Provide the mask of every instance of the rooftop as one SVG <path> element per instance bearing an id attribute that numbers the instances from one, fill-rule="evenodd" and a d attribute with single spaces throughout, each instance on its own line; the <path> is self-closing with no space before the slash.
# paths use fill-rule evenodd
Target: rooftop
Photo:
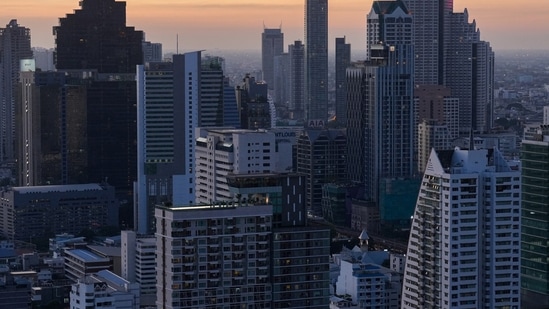
<path id="1" fill-rule="evenodd" d="M 12 189 L 17 192 L 21 194 L 34 193 L 41 193 L 58 192 L 93 191 L 99 191 L 104 189 L 98 184 L 93 183 L 91 184 L 87 184 L 65 185 L 58 185 L 40 186 L 18 187 L 13 187 Z"/>
<path id="2" fill-rule="evenodd" d="M 81 249 L 75 249 L 73 250 L 68 250 L 67 252 L 72 255 L 84 261 L 85 262 L 92 262 L 107 261 L 110 259 L 101 257 L 100 256 L 89 251 Z"/>

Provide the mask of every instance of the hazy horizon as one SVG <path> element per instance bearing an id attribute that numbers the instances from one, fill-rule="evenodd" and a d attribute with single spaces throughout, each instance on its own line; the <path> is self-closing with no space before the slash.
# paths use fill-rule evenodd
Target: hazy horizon
<path id="1" fill-rule="evenodd" d="M 178 38 L 180 51 L 193 50 L 238 50 L 259 51 L 261 47 L 261 35 L 264 26 L 268 28 L 276 28 L 281 27 L 285 37 L 285 47 L 297 40 L 303 40 L 304 0 L 280 0 L 275 3 L 266 3 L 249 0 L 226 0 L 220 4 L 212 0 L 197 1 L 193 0 L 127 0 L 126 5 L 127 25 L 145 32 L 147 41 L 163 43 L 164 52 L 175 52 Z M 462 12 L 467 7 L 470 23 L 474 20 L 481 33 L 481 39 L 489 42 L 495 51 L 512 50 L 549 50 L 549 40 L 544 40 L 549 30 L 549 24 L 545 21 L 549 13 L 549 6 L 545 0 L 529 0 L 527 14 L 523 14 L 525 8 L 523 3 L 517 1 L 473 0 L 455 0 L 454 5 L 454 12 Z M 3 9 L 0 13 L 0 26 L 4 27 L 11 19 L 17 19 L 19 24 L 31 29 L 32 47 L 54 48 L 53 26 L 58 25 L 59 19 L 79 8 L 78 1 L 56 0 L 43 0 L 38 3 L 30 0 L 3 0 Z M 345 36 L 353 51 L 353 58 L 365 53 L 366 15 L 370 10 L 372 1 L 363 2 L 358 0 L 337 1 L 329 0 L 329 50 L 334 51 L 335 38 Z"/>

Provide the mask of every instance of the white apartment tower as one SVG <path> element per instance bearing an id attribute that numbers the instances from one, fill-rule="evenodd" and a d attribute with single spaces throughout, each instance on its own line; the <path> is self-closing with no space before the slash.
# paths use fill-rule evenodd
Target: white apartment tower
<path id="1" fill-rule="evenodd" d="M 201 63 L 201 51 L 183 54 L 174 55 L 171 63 L 152 63 L 137 66 L 137 141 L 138 145 L 137 164 L 137 179 L 134 190 L 135 209 L 134 216 L 134 225 L 139 233 L 146 234 L 153 229 L 154 213 L 154 205 L 166 202 L 177 204 L 189 204 L 194 202 L 194 131 L 198 125 L 198 112 L 200 99 Z"/>
<path id="2" fill-rule="evenodd" d="M 226 175 L 231 174 L 248 174 L 269 173 L 277 171 L 277 158 L 275 133 L 270 131 L 227 128 L 199 128 L 196 133 L 196 201 L 197 205 L 219 201 L 234 200 L 233 194 L 229 190 Z"/>
<path id="3" fill-rule="evenodd" d="M 517 165 L 506 162 L 498 149 L 464 150 L 457 149 L 442 151 L 432 151 L 426 167 L 413 218 L 406 260 L 401 308 L 472 308 L 520 308 L 520 241 L 521 173 Z"/>

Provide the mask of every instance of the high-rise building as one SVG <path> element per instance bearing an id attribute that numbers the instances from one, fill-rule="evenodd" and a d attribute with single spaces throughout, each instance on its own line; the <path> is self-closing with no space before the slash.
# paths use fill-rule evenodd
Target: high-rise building
<path id="1" fill-rule="evenodd" d="M 228 188 L 227 177 L 231 175 L 252 175 L 291 171 L 293 167 L 293 147 L 295 143 L 288 139 L 296 134 L 291 130 L 256 130 L 236 129 L 228 127 L 200 127 L 196 134 L 195 177 L 196 199 L 195 203 L 200 204 L 222 201 L 234 200 L 235 196 Z"/>
<path id="2" fill-rule="evenodd" d="M 450 88 L 453 96 L 459 98 L 459 126 L 461 134 L 467 134 L 471 129 L 482 133 L 488 132 L 492 128 L 493 118 L 494 88 L 494 54 L 489 43 L 480 40 L 480 33 L 475 21 L 469 23 L 467 9 L 462 13 L 454 13 L 449 16 L 449 31 L 450 35 L 446 38 L 447 50 L 452 51 L 445 54 L 445 66 L 444 85 Z"/>
<path id="3" fill-rule="evenodd" d="M 414 72 L 415 76 L 415 82 L 421 85 L 426 84 L 439 85 L 443 84 L 444 52 L 445 37 L 447 34 L 446 20 L 453 9 L 453 0 L 404 0 L 405 4 L 413 16 L 413 33 L 412 37 L 414 42 L 415 66 Z"/>
<path id="4" fill-rule="evenodd" d="M 445 85 L 451 89 L 452 96 L 459 99 L 460 105 L 460 133 L 467 133 L 472 129 L 476 131 L 485 132 L 491 129 L 493 108 L 493 77 L 494 55 L 488 42 L 480 41 L 480 33 L 475 22 L 469 23 L 467 9 L 462 13 L 453 13 L 453 0 L 404 0 L 413 17 L 413 33 L 415 60 L 415 83 L 419 85 Z"/>
<path id="5" fill-rule="evenodd" d="M 80 183 L 86 183 L 88 179 L 87 167 L 86 106 L 87 90 L 84 84 L 72 83 L 72 79 L 63 72 L 41 72 L 30 69 L 21 72 L 19 92 L 22 103 L 16 110 L 18 174 L 18 186 L 60 185 Z"/>
<path id="6" fill-rule="evenodd" d="M 254 77 L 247 73 L 241 85 L 236 87 L 236 94 L 238 109 L 240 113 L 240 127 L 244 129 L 266 129 L 271 127 L 271 107 L 268 98 L 268 88 L 266 83 L 262 82 L 257 82 Z"/>
<path id="7" fill-rule="evenodd" d="M 290 97 L 289 110 L 291 119 L 304 119 L 305 89 L 305 48 L 301 41 L 295 41 L 294 44 L 289 45 L 288 50 L 290 57 Z"/>
<path id="8" fill-rule="evenodd" d="M 54 27 L 55 41 L 56 45 L 55 60 L 57 70 L 80 77 L 79 81 L 87 86 L 86 115 L 85 123 L 87 140 L 85 151 L 88 155 L 87 172 L 88 182 L 99 182 L 106 180 L 116 188 L 117 194 L 122 200 L 132 201 L 133 182 L 137 179 L 137 150 L 136 109 L 137 103 L 135 74 L 137 65 L 143 64 L 143 53 L 142 48 L 143 32 L 126 25 L 126 2 L 110 0 L 84 0 L 79 2 L 81 8 L 59 19 L 59 25 Z M 127 222 L 131 221 L 131 217 L 122 219 Z"/>
<path id="9" fill-rule="evenodd" d="M 33 53 L 31 47 L 30 29 L 20 26 L 15 19 L 9 22 L 5 28 L 0 28 L 0 127 L 0 165 L 15 164 L 15 136 L 16 132 L 15 123 L 15 115 L 18 84 L 20 76 L 20 61 L 24 59 L 29 59 L 33 58 Z"/>
<path id="10" fill-rule="evenodd" d="M 346 148 L 347 138 L 345 129 L 316 129 L 312 128 L 302 131 L 299 135 L 297 141 L 297 162 L 296 171 L 306 175 L 306 190 L 305 203 L 308 210 L 318 215 L 322 215 L 322 185 L 329 183 L 333 183 L 346 180 L 346 157 L 342 150 Z"/>
<path id="11" fill-rule="evenodd" d="M 265 174 L 244 174 L 228 176 L 229 190 L 236 195 L 241 203 L 256 201 L 272 204 L 273 209 L 271 262 L 272 284 L 272 308 L 320 308 L 327 304 L 329 295 L 329 276 L 328 272 L 329 240 L 329 230 L 323 227 L 313 226 L 307 226 L 307 210 L 304 202 L 305 190 L 305 175 L 293 173 L 267 173 Z"/>
<path id="12" fill-rule="evenodd" d="M 206 55 L 201 59 L 200 86 L 200 102 L 198 105 L 198 126 L 205 126 L 209 127 L 214 126 L 224 126 L 224 111 L 225 110 L 224 99 L 225 92 L 224 91 L 225 84 L 224 67 L 225 60 L 221 57 Z M 233 107 L 236 111 L 236 106 Z"/>
<path id="13" fill-rule="evenodd" d="M 364 63 L 358 63 L 347 70 L 348 82 L 348 122 L 347 127 L 349 138 L 353 140 L 349 145 L 347 154 L 354 170 L 349 172 L 352 181 L 364 182 L 366 191 L 365 198 L 377 203 L 379 195 L 379 185 L 382 178 L 390 178 L 409 177 L 413 175 L 415 170 L 414 161 L 414 135 L 413 74 L 412 45 L 377 45 L 372 47 L 370 60 Z"/>
<path id="14" fill-rule="evenodd" d="M 196 204 L 204 204 L 216 201 L 224 201 L 233 200 L 234 196 L 228 190 L 227 178 L 228 174 L 247 174 L 268 173 L 276 171 L 277 157 L 275 139 L 275 134 L 271 132 L 228 128 L 200 128 L 196 134 L 196 153 L 195 158 L 196 162 L 195 171 Z"/>
<path id="15" fill-rule="evenodd" d="M 144 35 L 142 31 L 137 31 L 132 27 L 126 27 L 126 2 L 111 0 L 85 0 L 78 2 L 81 8 L 59 19 L 59 25 L 54 27 L 56 49 L 55 54 L 55 62 L 57 70 L 96 70 L 100 73 L 135 73 L 135 66 L 143 63 L 142 43 Z"/>
<path id="16" fill-rule="evenodd" d="M 451 143 L 449 131 L 447 126 L 439 124 L 434 120 L 424 120 L 418 124 L 418 151 L 417 155 L 418 163 L 418 172 L 423 174 L 430 155 L 433 148 L 438 151 L 451 149 Z"/>
<path id="17" fill-rule="evenodd" d="M 248 206 L 228 204 L 230 205 L 198 205 L 179 207 L 157 207 L 155 211 L 157 246 L 156 252 L 157 260 L 157 293 L 156 308 L 193 308 L 228 305 L 240 308 L 244 306 L 258 308 L 271 306 L 272 298 L 271 271 L 272 205 L 261 204 Z"/>
<path id="18" fill-rule="evenodd" d="M 146 234 L 153 229 L 154 214 L 154 205 L 166 202 L 180 204 L 194 204 L 194 131 L 198 126 L 199 119 L 198 114 L 201 90 L 201 51 L 172 56 L 174 61 L 163 63 L 150 63 L 146 66 L 137 66 L 138 103 L 137 124 L 138 131 L 137 142 L 138 147 L 137 159 L 137 180 L 134 199 L 134 225 L 139 233 Z"/>
<path id="19" fill-rule="evenodd" d="M 367 17 L 367 35 L 366 40 L 367 60 L 370 56 L 369 52 L 375 45 L 384 44 L 396 45 L 400 44 L 407 45 L 412 45 L 413 41 L 413 24 L 412 26 L 413 17 L 402 0 L 390 1 L 382 1 L 373 1 L 372 7 Z"/>
<path id="20" fill-rule="evenodd" d="M 423 177 L 411 228 L 406 259 L 401 308 L 492 308 L 497 305 L 512 308 L 520 308 L 520 244 L 521 175 L 517 163 L 508 163 L 497 149 L 463 150 L 457 149 L 442 151 L 432 151 Z"/>
<path id="21" fill-rule="evenodd" d="M 522 215 L 521 222 L 522 226 L 521 253 L 521 279 L 523 308 L 547 308 L 549 304 L 549 270 L 546 262 L 549 234 L 547 207 L 549 199 L 547 174 L 549 170 L 548 164 L 549 160 L 549 126 L 543 125 L 537 128 L 536 133 L 522 141 L 521 152 L 522 176 Z"/>
<path id="22" fill-rule="evenodd" d="M 162 49 L 162 44 L 160 43 L 154 43 L 147 41 L 143 41 L 142 43 L 143 55 L 143 61 L 144 63 L 151 62 L 161 62 L 163 58 Z"/>
<path id="23" fill-rule="evenodd" d="M 281 30 L 281 28 L 264 28 L 262 35 L 262 67 L 263 79 L 267 84 L 270 90 L 274 89 L 274 83 L 275 61 L 275 57 L 283 53 L 284 49 L 284 35 Z"/>
<path id="24" fill-rule="evenodd" d="M 335 107 L 336 121 L 341 127 L 345 127 L 347 123 L 347 102 L 346 98 L 347 94 L 346 89 L 346 70 L 351 62 L 351 45 L 345 42 L 345 37 L 335 39 L 335 78 L 336 96 Z"/>
<path id="25" fill-rule="evenodd" d="M 328 0 L 305 0 L 305 101 L 305 120 L 314 120 L 327 121 L 328 117 Z"/>
<path id="26" fill-rule="evenodd" d="M 276 105 L 287 109 L 290 101 L 291 83 L 291 79 L 290 75 L 291 69 L 291 59 L 289 53 L 283 53 L 274 57 L 274 91 L 273 100 Z"/>
<path id="27" fill-rule="evenodd" d="M 446 125 L 448 128 L 450 141 L 459 137 L 459 99 L 453 96 L 452 96 L 450 88 L 440 85 L 416 85 L 414 92 L 414 97 L 416 108 L 416 123 L 419 124 L 425 120 L 429 121 L 434 120 L 439 125 Z"/>

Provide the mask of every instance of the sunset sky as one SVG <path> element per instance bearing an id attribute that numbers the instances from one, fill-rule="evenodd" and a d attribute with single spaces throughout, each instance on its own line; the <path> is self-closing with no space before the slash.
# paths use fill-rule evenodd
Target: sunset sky
<path id="1" fill-rule="evenodd" d="M 179 35 L 179 49 L 184 51 L 202 49 L 210 50 L 221 49 L 260 49 L 260 40 L 263 26 L 275 28 L 281 25 L 285 36 L 285 46 L 296 40 L 303 40 L 303 16 L 304 0 L 279 0 L 275 1 L 239 0 L 127 0 L 127 24 L 145 32 L 148 41 L 163 43 L 164 52 L 176 50 L 176 36 Z M 508 49 L 549 49 L 549 2 L 545 0 L 454 0 L 454 11 L 462 11 L 467 6 L 471 20 L 476 19 L 483 40 L 490 41 L 495 50 Z M 0 25 L 4 26 L 12 19 L 17 19 L 20 25 L 31 28 L 32 46 L 54 47 L 52 27 L 58 24 L 58 19 L 78 8 L 78 0 L 2 0 L 0 7 Z M 347 36 L 347 42 L 352 44 L 353 58 L 359 58 L 365 49 L 365 16 L 371 7 L 372 0 L 329 0 L 330 51 L 333 51 L 334 37 Z"/>

